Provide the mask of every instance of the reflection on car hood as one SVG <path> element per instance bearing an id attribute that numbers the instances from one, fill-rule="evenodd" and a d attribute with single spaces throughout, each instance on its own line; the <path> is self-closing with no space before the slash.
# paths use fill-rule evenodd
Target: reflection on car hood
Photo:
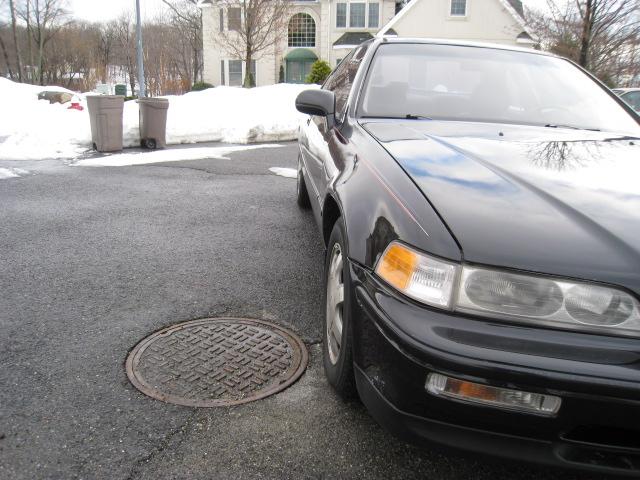
<path id="1" fill-rule="evenodd" d="M 460 244 L 466 261 L 619 284 L 640 293 L 640 141 L 605 133 L 549 128 L 456 122 L 387 120 L 366 122 L 362 124 L 395 158 L 437 210 Z"/>

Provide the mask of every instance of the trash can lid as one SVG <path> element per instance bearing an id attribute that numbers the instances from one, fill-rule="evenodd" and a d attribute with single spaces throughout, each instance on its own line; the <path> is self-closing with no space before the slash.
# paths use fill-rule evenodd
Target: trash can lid
<path id="1" fill-rule="evenodd" d="M 147 97 L 136 100 L 137 103 L 142 104 L 148 107 L 162 109 L 167 109 L 169 105 L 169 100 L 165 98 L 159 98 L 155 97 L 153 98 Z"/>

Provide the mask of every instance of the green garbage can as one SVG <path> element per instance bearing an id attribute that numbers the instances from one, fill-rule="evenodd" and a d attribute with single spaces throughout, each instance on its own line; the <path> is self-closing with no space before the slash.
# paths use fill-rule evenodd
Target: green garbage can
<path id="1" fill-rule="evenodd" d="M 93 148 L 101 152 L 108 152 L 121 151 L 123 148 L 123 114 L 124 96 L 98 95 L 88 95 L 86 98 L 89 112 L 92 136 Z"/>
<path id="2" fill-rule="evenodd" d="M 142 147 L 147 149 L 166 148 L 166 128 L 169 103 L 168 99 L 158 98 L 143 98 L 138 100 L 140 115 L 140 135 Z"/>

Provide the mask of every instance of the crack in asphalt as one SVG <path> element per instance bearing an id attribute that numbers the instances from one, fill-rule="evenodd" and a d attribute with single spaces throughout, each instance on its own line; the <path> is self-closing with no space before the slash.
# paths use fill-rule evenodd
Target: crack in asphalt
<path id="1" fill-rule="evenodd" d="M 192 170 L 207 173 L 213 175 L 229 177 L 234 176 L 248 176 L 252 177 L 259 176 L 265 176 L 282 177 L 269 172 L 263 173 L 240 172 L 238 173 L 219 173 L 209 170 L 205 168 L 200 168 L 188 166 L 167 165 L 157 164 L 147 164 L 145 165 L 136 165 L 139 166 L 147 166 L 165 168 L 171 168 L 188 170 Z"/>
<path id="2" fill-rule="evenodd" d="M 161 439 L 157 442 L 156 446 L 152 448 L 149 454 L 134 462 L 129 473 L 126 478 L 126 480 L 133 480 L 139 477 L 142 471 L 147 464 L 161 455 L 171 446 L 174 448 L 180 446 L 187 436 L 188 430 L 190 430 L 198 414 L 198 410 L 193 410 L 188 416 L 184 423 L 179 427 L 169 432 Z M 178 442 L 172 444 L 172 440 L 181 434 L 182 438 Z"/>

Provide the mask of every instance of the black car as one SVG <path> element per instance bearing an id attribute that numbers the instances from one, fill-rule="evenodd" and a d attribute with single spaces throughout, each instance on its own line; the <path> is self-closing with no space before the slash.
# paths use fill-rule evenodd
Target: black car
<path id="1" fill-rule="evenodd" d="M 408 439 L 550 464 L 640 477 L 640 124 L 632 109 L 592 76 L 567 60 L 536 51 L 454 42 L 381 38 L 361 45 L 342 61 L 320 89 L 303 91 L 296 100 L 297 110 L 310 115 L 299 135 L 298 204 L 312 209 L 326 246 L 326 306 L 324 364 L 328 381 L 343 397 L 358 394 L 372 415 L 389 430 Z"/>

